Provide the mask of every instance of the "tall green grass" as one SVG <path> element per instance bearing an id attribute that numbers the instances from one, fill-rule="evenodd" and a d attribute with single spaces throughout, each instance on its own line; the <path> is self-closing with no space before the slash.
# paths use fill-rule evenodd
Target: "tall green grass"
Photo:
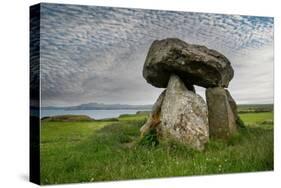
<path id="1" fill-rule="evenodd" d="M 247 113 L 239 115 L 244 121 L 247 128 L 241 130 L 240 134 L 227 141 L 215 140 L 210 141 L 203 152 L 196 151 L 188 147 L 178 143 L 172 142 L 161 142 L 158 144 L 141 144 L 139 137 L 139 129 L 148 117 L 144 115 L 129 115 L 121 116 L 118 121 L 80 122 L 48 122 L 42 121 L 41 132 L 41 184 L 48 184 L 66 183 L 83 182 L 147 178 L 179 176 L 247 172 L 273 170 L 273 125 L 261 123 L 274 117 L 270 111 L 266 113 Z"/>

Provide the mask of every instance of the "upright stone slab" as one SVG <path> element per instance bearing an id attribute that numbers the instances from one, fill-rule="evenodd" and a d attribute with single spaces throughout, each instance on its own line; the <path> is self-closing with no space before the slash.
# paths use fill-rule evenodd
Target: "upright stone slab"
<path id="1" fill-rule="evenodd" d="M 229 103 L 233 113 L 234 113 L 235 119 L 236 121 L 238 118 L 237 105 L 235 101 L 228 90 L 225 89 L 227 97 Z"/>
<path id="2" fill-rule="evenodd" d="M 225 139 L 229 137 L 237 132 L 236 123 L 236 117 L 235 112 L 232 111 L 235 110 L 234 105 L 232 108 L 229 102 L 229 96 L 224 88 L 218 87 L 214 87 L 216 88 L 208 88 L 206 91 L 206 96 L 208 108 L 208 115 L 209 125 L 210 137 L 217 138 L 221 138 Z"/>
<path id="3" fill-rule="evenodd" d="M 178 76 L 172 75 L 170 78 L 163 102 L 162 103 L 160 115 L 160 124 L 156 127 L 158 135 L 163 139 L 172 139 L 180 142 L 199 150 L 204 150 L 204 144 L 208 142 L 209 136 L 208 119 L 207 112 L 207 106 L 204 100 L 198 95 L 193 92 L 188 90 L 185 85 Z"/>
<path id="4" fill-rule="evenodd" d="M 164 90 L 159 96 L 158 98 L 152 107 L 152 109 L 148 119 L 145 124 L 141 127 L 140 132 L 141 132 L 141 136 L 143 136 L 147 133 L 152 129 L 156 128 L 156 126 L 158 126 L 160 122 L 160 118 L 161 106 L 163 102 L 165 96 L 166 90 Z"/>
<path id="5" fill-rule="evenodd" d="M 245 128 L 245 125 L 242 119 L 239 117 L 237 109 L 237 105 L 235 101 L 228 90 L 226 90 L 227 98 L 228 96 L 228 101 L 232 110 L 233 114 L 234 113 L 236 125 L 237 128 Z"/>

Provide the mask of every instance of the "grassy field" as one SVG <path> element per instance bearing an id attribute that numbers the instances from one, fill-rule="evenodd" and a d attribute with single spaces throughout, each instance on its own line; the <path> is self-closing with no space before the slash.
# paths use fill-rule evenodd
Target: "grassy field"
<path id="1" fill-rule="evenodd" d="M 262 112 L 260 113 L 244 113 L 240 115 L 246 125 L 246 129 L 241 129 L 240 134 L 225 142 L 218 140 L 211 140 L 208 144 L 203 152 L 198 152 L 180 144 L 170 142 L 166 142 L 153 146 L 139 143 L 139 129 L 146 120 L 146 115 L 129 115 L 121 116 L 118 121 L 113 121 L 65 122 L 60 122 L 42 121 L 41 130 L 41 184 L 48 184 L 117 180 L 143 178 L 213 174 L 243 172 L 262 171 L 273 170 L 273 112 Z"/>

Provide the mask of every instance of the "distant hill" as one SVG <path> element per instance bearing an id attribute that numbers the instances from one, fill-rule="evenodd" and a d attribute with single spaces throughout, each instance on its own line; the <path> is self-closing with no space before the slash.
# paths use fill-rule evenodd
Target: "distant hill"
<path id="1" fill-rule="evenodd" d="M 42 109 L 49 110 L 121 110 L 130 109 L 139 110 L 143 110 L 150 111 L 152 107 L 152 105 L 138 105 L 118 104 L 114 104 L 94 103 L 86 103 L 88 104 L 83 104 L 75 106 L 65 107 L 56 107 L 52 106 L 46 107 L 42 107 Z M 273 111 L 273 104 L 238 104 L 238 111 L 242 113 L 245 112 L 262 112 Z"/>
<path id="2" fill-rule="evenodd" d="M 242 113 L 247 112 L 270 112 L 274 110 L 274 105 L 272 104 L 241 104 L 239 105 L 238 106 L 238 112 Z"/>
<path id="3" fill-rule="evenodd" d="M 83 104 L 75 106 L 65 107 L 55 107 L 51 106 L 47 107 L 42 107 L 42 109 L 49 110 L 61 110 L 59 109 L 68 110 L 114 110 L 129 109 L 146 110 L 150 110 L 152 107 L 152 105 L 137 105 L 119 104 L 112 104 L 94 103 L 86 103 L 88 104 Z"/>

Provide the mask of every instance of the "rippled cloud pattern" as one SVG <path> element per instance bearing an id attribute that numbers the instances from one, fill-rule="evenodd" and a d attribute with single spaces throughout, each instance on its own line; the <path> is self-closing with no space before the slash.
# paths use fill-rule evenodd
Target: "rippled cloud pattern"
<path id="1" fill-rule="evenodd" d="M 230 90 L 238 103 L 273 103 L 273 32 L 274 20 L 270 17 L 263 17 L 230 15 L 153 10 L 117 8 L 106 7 L 48 4 L 41 4 L 41 20 L 40 41 L 41 63 L 41 93 L 43 106 L 73 105 L 92 102 L 139 104 L 152 104 L 163 89 L 156 88 L 146 83 L 142 75 L 142 68 L 149 46 L 154 40 L 175 37 L 190 43 L 200 44 L 219 51 L 229 58 L 235 71 L 234 79 L 230 83 Z M 204 97 L 204 89 L 197 87 L 198 93 Z"/>

